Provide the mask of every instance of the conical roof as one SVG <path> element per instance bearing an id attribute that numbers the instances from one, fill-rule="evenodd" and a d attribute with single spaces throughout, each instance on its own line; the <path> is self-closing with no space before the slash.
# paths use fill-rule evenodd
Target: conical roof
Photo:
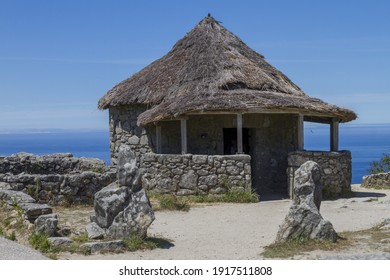
<path id="1" fill-rule="evenodd" d="M 150 108 L 138 117 L 138 123 L 142 125 L 191 113 L 218 112 L 274 112 L 299 113 L 310 116 L 337 118 L 342 122 L 353 121 L 357 117 L 353 111 L 336 106 L 308 96 L 282 73 L 265 61 L 264 57 L 250 48 L 235 35 L 225 28 L 211 16 L 207 16 L 189 33 L 175 44 L 170 52 L 114 87 L 101 98 L 98 105 L 99 109 L 105 109 L 111 106 L 118 106 L 134 104 L 145 104 Z"/>

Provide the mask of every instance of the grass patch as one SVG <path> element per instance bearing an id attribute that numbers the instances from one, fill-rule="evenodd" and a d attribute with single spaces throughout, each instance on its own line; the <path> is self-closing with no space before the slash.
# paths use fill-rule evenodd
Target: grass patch
<path id="1" fill-rule="evenodd" d="M 174 195 L 170 194 L 166 194 L 150 193 L 149 196 L 152 206 L 154 211 L 162 210 L 177 211 L 189 211 L 190 207 L 190 206 L 188 202 L 188 198 L 184 197 L 178 197 Z"/>
<path id="2" fill-rule="evenodd" d="M 71 238 L 74 242 L 79 243 L 84 243 L 89 241 L 88 235 L 86 234 L 79 234 L 81 235 L 76 235 Z"/>
<path id="3" fill-rule="evenodd" d="M 239 190 L 229 190 L 225 193 L 220 195 L 208 196 L 197 196 L 191 197 L 191 202 L 198 203 L 255 203 L 259 201 L 259 196 L 254 192 L 250 192 Z"/>
<path id="4" fill-rule="evenodd" d="M 255 192 L 251 192 L 240 190 L 230 189 L 226 193 L 218 195 L 209 195 L 189 196 L 185 196 L 181 197 L 170 194 L 160 194 L 152 192 L 148 194 L 152 205 L 154 210 L 189 211 L 191 204 L 202 203 L 255 203 L 259 201 L 259 196 Z"/>
<path id="5" fill-rule="evenodd" d="M 32 247 L 33 248 L 43 253 L 54 253 L 57 251 L 55 247 L 51 245 L 46 235 L 33 233 L 30 237 L 29 240 L 29 242 Z"/>
<path id="6" fill-rule="evenodd" d="M 134 234 L 123 240 L 125 246 L 128 251 L 148 250 L 152 250 L 158 248 L 168 248 L 173 246 L 173 245 L 170 240 L 162 238 L 156 237 L 147 237 L 143 239 L 137 235 L 135 234 Z"/>
<path id="7" fill-rule="evenodd" d="M 337 251 L 351 244 L 347 239 L 340 239 L 334 243 L 330 241 L 316 240 L 305 238 L 299 238 L 301 239 L 287 240 L 289 241 L 274 243 L 265 247 L 263 252 L 261 254 L 264 258 L 269 258 L 288 259 L 301 254 L 312 251 L 316 250 L 331 251 Z"/>

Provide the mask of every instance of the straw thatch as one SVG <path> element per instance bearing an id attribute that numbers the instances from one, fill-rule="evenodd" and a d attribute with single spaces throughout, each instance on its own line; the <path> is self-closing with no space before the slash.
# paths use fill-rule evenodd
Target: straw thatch
<path id="1" fill-rule="evenodd" d="M 138 119 L 138 123 L 142 125 L 191 113 L 214 112 L 232 112 L 299 113 L 307 115 L 338 119 L 342 122 L 354 120 L 356 115 L 353 111 L 338 107 L 308 96 L 282 73 L 265 61 L 263 56 L 251 49 L 236 36 L 222 26 L 212 16 L 207 16 L 191 31 L 183 38 L 177 42 L 169 53 L 117 85 L 101 98 L 98 105 L 99 109 L 105 109 L 111 106 L 117 106 L 133 104 L 144 104 L 148 106 L 148 110 L 141 114 Z"/>

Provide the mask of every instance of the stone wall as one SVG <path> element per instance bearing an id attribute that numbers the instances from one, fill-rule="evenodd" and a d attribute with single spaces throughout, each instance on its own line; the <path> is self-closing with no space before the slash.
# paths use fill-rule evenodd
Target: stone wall
<path id="1" fill-rule="evenodd" d="M 40 156 L 24 153 L 20 153 L 10 156 L 0 158 L 0 188 L 22 191 L 30 195 L 40 203 L 60 204 L 71 203 L 92 203 L 95 193 L 112 182 L 116 180 L 116 171 L 106 166 L 102 160 L 86 158 L 77 158 L 70 154 L 55 154 Z"/>
<path id="2" fill-rule="evenodd" d="M 288 153 L 297 149 L 297 133 L 298 115 L 290 114 L 251 114 L 243 114 L 244 150 L 252 159 L 251 165 L 252 175 L 252 187 L 257 193 L 277 192 L 286 193 L 288 179 L 286 174 Z M 110 107 L 111 161 L 115 167 L 120 144 L 129 144 L 141 163 L 143 154 L 152 152 L 156 153 L 156 129 L 154 124 L 144 127 L 137 126 L 137 118 L 147 107 L 139 105 Z M 225 133 L 234 131 L 236 127 L 237 116 L 233 114 L 213 115 L 203 114 L 205 115 L 192 115 L 187 117 L 187 146 L 189 154 L 198 155 L 222 155 L 226 153 Z M 181 154 L 181 143 L 180 120 L 158 122 L 161 127 L 161 154 Z"/>
<path id="3" fill-rule="evenodd" d="M 219 194 L 225 193 L 230 188 L 251 191 L 251 176 L 250 155 L 238 155 L 222 156 L 216 155 L 212 156 L 202 155 L 193 155 L 189 154 L 183 155 L 172 155 L 148 153 L 142 159 L 141 167 L 145 169 L 146 173 L 143 177 L 143 187 L 147 189 L 160 193 L 170 193 L 178 195 L 196 195 Z"/>
<path id="4" fill-rule="evenodd" d="M 137 126 L 137 119 L 140 114 L 146 110 L 146 106 L 142 105 L 131 105 L 133 106 L 110 107 L 109 112 L 110 140 L 110 144 L 111 164 L 116 167 L 117 163 L 117 158 L 120 145 L 124 144 L 129 145 L 135 153 L 138 159 L 137 161 L 139 164 L 141 155 L 150 152 L 154 149 L 155 130 L 154 126 L 142 127 Z"/>
<path id="5" fill-rule="evenodd" d="M 366 188 L 383 189 L 390 189 L 390 172 L 386 172 L 388 173 L 371 174 L 373 175 L 364 176 L 362 182 L 361 186 Z"/>
<path id="6" fill-rule="evenodd" d="M 289 191 L 290 197 L 292 197 L 292 193 L 295 171 L 306 161 L 310 160 L 318 163 L 321 169 L 321 178 L 324 189 L 323 190 L 323 196 L 329 198 L 342 196 L 342 195 L 351 191 L 351 178 L 352 174 L 351 157 L 350 151 L 331 152 L 317 151 L 296 151 L 288 153 L 288 167 L 287 171 L 289 184 Z"/>

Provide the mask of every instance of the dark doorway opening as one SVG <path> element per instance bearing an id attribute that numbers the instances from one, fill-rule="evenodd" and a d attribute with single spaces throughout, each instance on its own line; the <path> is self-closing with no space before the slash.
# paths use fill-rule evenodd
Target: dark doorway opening
<path id="1" fill-rule="evenodd" d="M 224 149 L 224 154 L 227 155 L 232 155 L 237 153 L 237 128 L 223 128 Z M 248 128 L 244 128 L 242 129 L 243 139 L 243 153 L 248 154 L 249 154 L 250 150 L 249 141 L 249 137 L 250 137 Z"/>

